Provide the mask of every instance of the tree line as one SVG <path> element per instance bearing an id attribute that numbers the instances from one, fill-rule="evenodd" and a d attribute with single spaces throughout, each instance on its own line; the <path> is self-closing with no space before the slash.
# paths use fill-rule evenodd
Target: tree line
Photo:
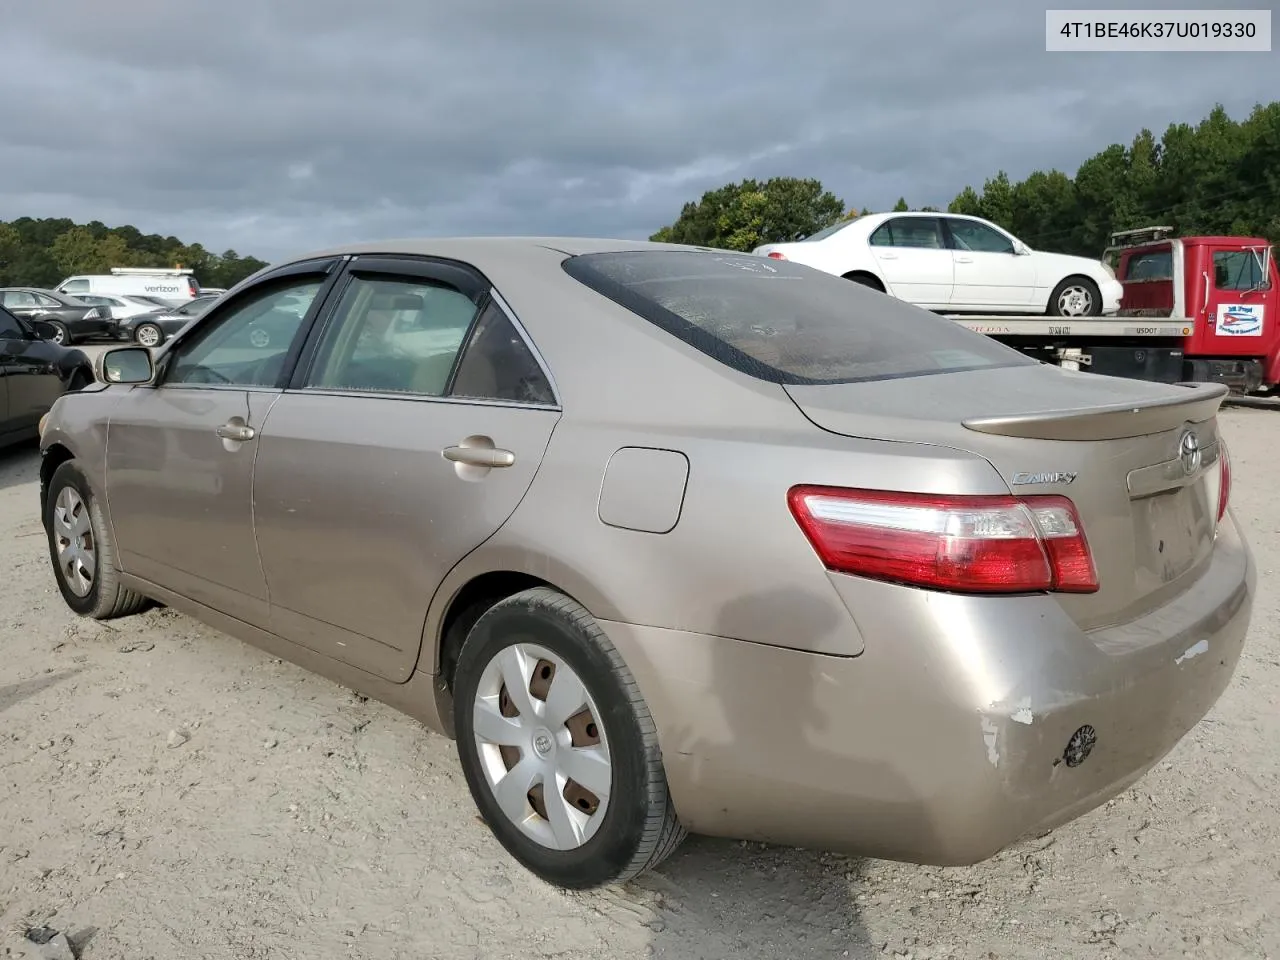
<path id="1" fill-rule="evenodd" d="M 1247 118 L 1235 122 L 1219 104 L 1198 124 L 1171 124 L 1160 138 L 1143 128 L 1127 146 L 1114 143 L 1082 163 L 1073 177 L 1059 170 L 1037 171 L 1015 183 L 1003 170 L 987 180 L 980 190 L 967 185 L 948 205 L 948 212 L 975 215 L 999 224 L 1034 248 L 1097 257 L 1106 246 L 1112 231 L 1166 224 L 1182 235 L 1245 235 L 1280 243 L 1280 101 L 1256 106 Z M 781 177 L 763 181 L 750 179 L 707 191 L 699 201 L 685 204 L 678 218 L 652 235 L 651 240 L 749 250 L 761 244 L 799 240 L 840 221 L 873 212 L 850 206 L 815 179 Z M 902 197 L 894 210 L 912 209 Z"/>
<path id="2" fill-rule="evenodd" d="M 82 225 L 65 218 L 35 219 L 23 217 L 9 222 L 0 221 L 0 286 L 26 286 L 50 288 L 69 276 L 81 274 L 106 274 L 113 267 L 189 268 L 202 286 L 228 288 L 266 265 L 264 261 L 229 250 L 219 254 L 208 251 L 199 244 L 186 244 L 177 238 L 143 233 L 133 226 L 109 227 L 97 221 Z"/>

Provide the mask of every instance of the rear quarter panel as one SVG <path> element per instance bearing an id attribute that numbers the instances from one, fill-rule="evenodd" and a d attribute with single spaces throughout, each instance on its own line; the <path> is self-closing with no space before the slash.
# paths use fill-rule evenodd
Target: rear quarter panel
<path id="1" fill-rule="evenodd" d="M 797 482 L 911 488 L 926 491 L 1006 492 L 991 464 L 974 455 L 931 446 L 851 439 L 824 432 L 807 420 L 779 386 L 740 375 L 572 280 L 539 273 L 515 283 L 492 277 L 546 360 L 556 380 L 564 412 L 530 491 L 505 526 L 453 570 L 437 594 L 425 627 L 422 669 L 436 671 L 438 630 L 451 599 L 473 576 L 504 569 L 536 576 L 573 595 L 599 618 L 711 634 L 850 657 L 863 649 L 856 625 L 787 507 L 786 491 Z M 600 483 L 616 450 L 629 446 L 678 451 L 688 458 L 689 473 L 677 524 L 668 533 L 648 533 L 606 525 L 599 517 Z"/>

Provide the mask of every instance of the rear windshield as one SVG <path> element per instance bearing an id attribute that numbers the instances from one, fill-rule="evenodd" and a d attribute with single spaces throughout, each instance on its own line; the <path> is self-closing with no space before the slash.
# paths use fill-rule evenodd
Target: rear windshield
<path id="1" fill-rule="evenodd" d="M 917 376 L 1037 363 L 1015 350 L 926 311 L 844 279 L 794 263 L 745 254 L 672 251 L 633 251 L 579 255 L 564 261 L 564 270 L 572 277 L 726 365 L 760 379 L 789 384 L 842 383 Z"/>
<path id="2" fill-rule="evenodd" d="M 1173 278 L 1173 257 L 1171 249 L 1135 253 L 1130 255 L 1122 279 L 1126 282 L 1167 281 Z"/>

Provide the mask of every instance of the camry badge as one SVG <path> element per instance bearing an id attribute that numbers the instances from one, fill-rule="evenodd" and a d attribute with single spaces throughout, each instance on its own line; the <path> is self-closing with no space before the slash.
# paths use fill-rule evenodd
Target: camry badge
<path id="1" fill-rule="evenodd" d="M 1077 473 L 1073 472 L 1022 472 L 1013 474 L 1012 483 L 1016 485 L 1054 484 L 1071 484 L 1077 477 Z"/>

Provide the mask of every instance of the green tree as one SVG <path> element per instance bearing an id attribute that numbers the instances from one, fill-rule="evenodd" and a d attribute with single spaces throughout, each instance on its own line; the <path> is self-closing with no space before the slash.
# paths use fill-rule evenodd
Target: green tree
<path id="1" fill-rule="evenodd" d="M 50 254 L 54 262 L 65 275 L 106 272 L 110 265 L 103 260 L 100 243 L 88 227 L 77 226 L 61 234 L 54 239 L 50 247 Z"/>
<path id="2" fill-rule="evenodd" d="M 83 273 L 106 273 L 113 267 L 131 266 L 169 268 L 179 264 L 192 269 L 201 285 L 229 287 L 265 266 L 264 261 L 228 250 L 219 257 L 197 243 L 186 244 L 177 238 L 143 234 L 134 226 L 109 227 L 97 220 L 81 226 L 65 218 L 39 220 L 23 217 L 7 223 L 0 221 L 0 285 L 52 287 L 67 276 Z"/>
<path id="3" fill-rule="evenodd" d="M 1038 248 L 1097 256 L 1113 231 L 1160 224 L 1186 235 L 1220 233 L 1261 237 L 1280 242 L 1280 101 L 1257 106 L 1244 121 L 1233 120 L 1219 104 L 1199 124 L 1172 123 L 1158 139 L 1151 130 L 1141 129 L 1128 144 L 1110 144 L 1081 163 L 1073 178 L 1059 171 L 1035 172 L 1016 184 L 1001 174 L 987 181 L 981 193 L 968 186 L 949 204 L 950 211 L 978 215 L 996 221 Z"/>
<path id="4" fill-rule="evenodd" d="M 699 201 L 686 203 L 675 222 L 660 229 L 651 236 L 651 240 L 746 251 L 765 243 L 784 242 L 799 240 L 839 221 L 844 216 L 845 204 L 836 196 L 823 188 L 819 180 L 779 177 L 762 182 L 750 179 L 705 192 Z"/>
<path id="5" fill-rule="evenodd" d="M 906 212 L 910 210 L 909 206 L 903 197 L 900 197 L 893 208 L 893 212 Z"/>

